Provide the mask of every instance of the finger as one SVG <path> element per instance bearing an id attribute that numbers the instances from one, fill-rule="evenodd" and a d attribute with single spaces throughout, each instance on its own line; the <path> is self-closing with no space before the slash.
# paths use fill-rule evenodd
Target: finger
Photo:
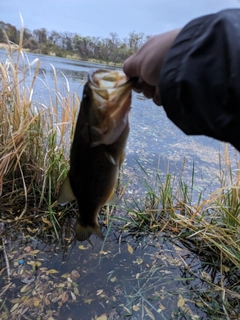
<path id="1" fill-rule="evenodd" d="M 125 60 L 123 67 L 123 70 L 126 75 L 131 78 L 134 77 L 138 77 L 139 75 L 138 71 L 138 67 L 137 58 L 136 60 L 135 55 L 134 55 Z"/>
<path id="2" fill-rule="evenodd" d="M 161 96 L 159 87 L 156 87 L 155 90 L 153 98 L 153 101 L 156 105 L 161 106 L 162 104 L 161 100 Z"/>
<path id="3" fill-rule="evenodd" d="M 145 83 L 144 83 L 142 91 L 146 98 L 147 97 L 149 99 L 153 98 L 154 96 L 155 91 L 155 87 L 149 85 Z"/>
<path id="4" fill-rule="evenodd" d="M 139 77 L 137 81 L 134 81 L 134 85 L 133 90 L 138 93 L 141 93 L 143 91 L 144 83 Z"/>

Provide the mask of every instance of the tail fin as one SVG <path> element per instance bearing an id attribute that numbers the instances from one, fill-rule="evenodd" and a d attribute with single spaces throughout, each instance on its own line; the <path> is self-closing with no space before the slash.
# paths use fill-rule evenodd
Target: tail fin
<path id="1" fill-rule="evenodd" d="M 95 227 L 89 226 L 83 226 L 78 220 L 75 225 L 75 227 L 76 237 L 78 241 L 82 241 L 86 240 L 90 238 L 91 234 L 93 234 L 97 235 L 100 239 L 104 239 L 104 237 L 100 228 L 99 225 L 93 226 Z"/>

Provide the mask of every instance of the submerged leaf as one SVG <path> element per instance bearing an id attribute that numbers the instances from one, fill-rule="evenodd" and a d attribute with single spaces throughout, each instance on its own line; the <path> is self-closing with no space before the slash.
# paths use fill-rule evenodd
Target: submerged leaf
<path id="1" fill-rule="evenodd" d="M 136 262 L 138 265 L 142 264 L 143 260 L 144 259 L 138 258 L 136 261 Z"/>
<path id="2" fill-rule="evenodd" d="M 152 312 L 145 306 L 144 307 L 146 311 L 146 312 L 151 319 L 154 320 L 155 320 L 155 318 Z"/>
<path id="3" fill-rule="evenodd" d="M 116 281 L 116 277 L 114 277 L 110 279 L 111 282 L 115 282 Z"/>
<path id="4" fill-rule="evenodd" d="M 92 304 L 90 303 L 94 300 L 92 299 L 84 299 L 84 303 L 88 304 Z"/>
<path id="5" fill-rule="evenodd" d="M 80 275 L 77 270 L 72 270 L 71 274 L 71 278 L 73 281 L 77 280 L 80 276 Z"/>
<path id="6" fill-rule="evenodd" d="M 133 250 L 132 246 L 128 244 L 127 247 L 130 254 L 133 254 Z"/>
<path id="7" fill-rule="evenodd" d="M 84 250 L 89 249 L 83 245 L 79 245 L 78 247 L 80 250 Z"/>
<path id="8" fill-rule="evenodd" d="M 141 309 L 136 305 L 134 305 L 132 309 L 135 311 L 139 311 Z"/>
<path id="9" fill-rule="evenodd" d="M 96 296 L 97 295 L 99 295 L 103 293 L 103 290 L 97 290 Z"/>
<path id="10" fill-rule="evenodd" d="M 107 253 L 109 252 L 103 251 L 102 250 L 98 253 L 105 255 L 109 254 Z"/>
<path id="11" fill-rule="evenodd" d="M 179 299 L 177 305 L 179 307 L 180 307 L 184 306 L 185 302 L 185 299 L 181 296 L 183 295 L 179 295 Z"/>
<path id="12" fill-rule="evenodd" d="M 100 317 L 96 317 L 95 320 L 107 320 L 107 315 L 106 314 L 102 314 Z"/>

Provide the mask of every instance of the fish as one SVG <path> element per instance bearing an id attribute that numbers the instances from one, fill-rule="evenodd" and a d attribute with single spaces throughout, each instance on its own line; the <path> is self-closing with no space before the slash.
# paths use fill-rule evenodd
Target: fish
<path id="1" fill-rule="evenodd" d="M 66 178 L 60 190 L 58 201 L 59 204 L 63 205 L 77 198 L 78 208 L 78 214 L 75 226 L 76 239 L 80 241 L 87 240 L 93 234 L 102 239 L 104 238 L 98 222 L 98 215 L 102 207 L 108 203 L 116 203 L 118 198 L 115 192 L 115 187 L 120 169 L 125 157 L 125 149 L 130 130 L 129 121 L 129 115 L 131 107 L 131 98 L 134 79 L 128 79 L 124 72 L 120 70 L 110 70 L 99 69 L 89 72 L 88 79 L 84 87 L 81 103 L 70 152 L 70 169 Z"/>

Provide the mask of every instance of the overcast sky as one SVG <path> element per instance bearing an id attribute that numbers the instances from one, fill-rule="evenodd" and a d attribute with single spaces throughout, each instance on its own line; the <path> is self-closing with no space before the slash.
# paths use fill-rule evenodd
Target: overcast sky
<path id="1" fill-rule="evenodd" d="M 36 0 L 0 0 L 0 20 L 15 25 L 18 29 L 20 25 L 19 11 L 22 14 L 25 26 L 32 31 L 44 27 L 49 31 L 54 30 L 61 32 L 67 31 L 84 35 L 105 37 L 109 35 L 109 32 L 116 32 L 122 38 L 126 36 L 132 31 L 141 32 L 152 35 L 166 31 L 177 27 L 181 27 L 192 19 L 201 15 L 216 12 L 222 9 L 240 7 L 240 0 Z"/>

